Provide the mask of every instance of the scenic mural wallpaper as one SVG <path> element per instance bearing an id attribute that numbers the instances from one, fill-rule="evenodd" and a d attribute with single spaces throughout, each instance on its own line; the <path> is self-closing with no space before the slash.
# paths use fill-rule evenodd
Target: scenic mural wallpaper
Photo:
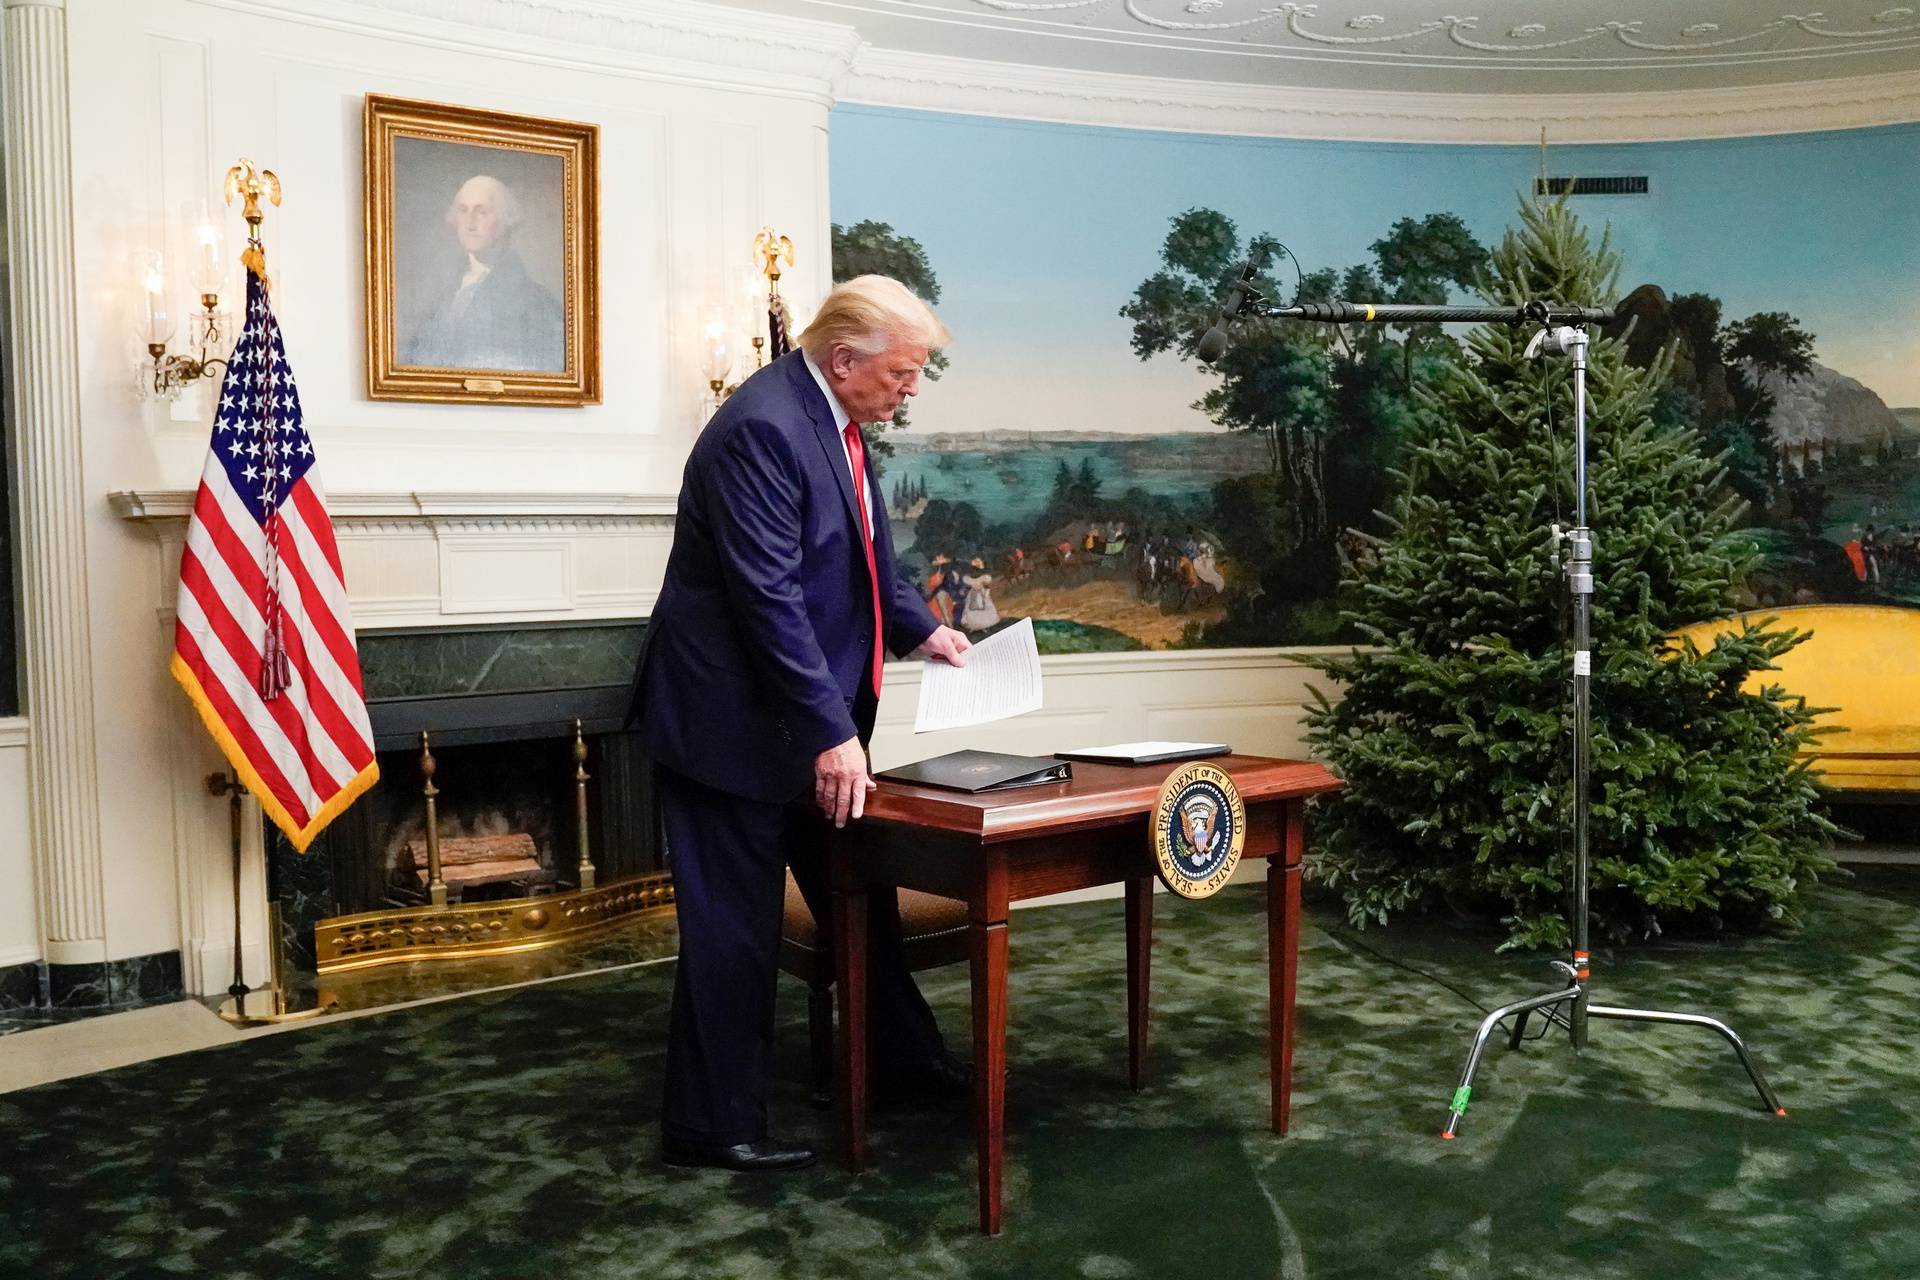
<path id="1" fill-rule="evenodd" d="M 1636 361 L 1680 344 L 1665 414 L 1696 426 L 1744 499 L 1765 567 L 1746 587 L 1747 603 L 1920 602 L 1920 239 L 1920 128 L 1911 126 L 1765 139 L 1549 148 L 1333 143 L 1148 133 L 846 107 L 835 110 L 832 161 L 835 277 L 877 270 L 902 277 L 936 305 L 956 337 L 878 448 L 896 543 L 933 611 L 978 635 L 1031 616 L 1044 652 L 1321 643 L 1344 639 L 1333 594 L 1343 573 L 1367 556 L 1404 442 L 1422 429 L 1420 387 L 1443 362 L 1460 358 L 1460 331 L 1270 325 L 1243 331 L 1217 373 L 1190 358 L 1225 276 L 1249 251 L 1262 255 L 1269 289 L 1280 298 L 1461 302 L 1539 176 L 1646 176 L 1647 194 L 1572 197 L 1594 236 L 1607 227 L 1626 264 L 1621 283 Z"/>

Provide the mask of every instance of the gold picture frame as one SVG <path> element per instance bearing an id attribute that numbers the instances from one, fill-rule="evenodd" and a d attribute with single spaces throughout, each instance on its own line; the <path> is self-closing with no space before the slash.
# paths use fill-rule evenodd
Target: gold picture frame
<path id="1" fill-rule="evenodd" d="M 597 126 L 369 93 L 364 106 L 364 163 L 368 396 L 381 400 L 571 406 L 600 403 Z"/>

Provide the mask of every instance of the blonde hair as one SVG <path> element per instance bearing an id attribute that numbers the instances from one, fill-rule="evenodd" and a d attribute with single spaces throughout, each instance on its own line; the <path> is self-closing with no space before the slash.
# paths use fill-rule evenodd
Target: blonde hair
<path id="1" fill-rule="evenodd" d="M 848 280 L 832 289 L 809 325 L 797 338 L 798 345 L 817 362 L 824 364 L 832 345 L 844 345 L 864 356 L 880 355 L 896 339 L 904 338 L 933 349 L 951 342 L 951 335 L 930 307 L 896 279 L 871 273 Z"/>

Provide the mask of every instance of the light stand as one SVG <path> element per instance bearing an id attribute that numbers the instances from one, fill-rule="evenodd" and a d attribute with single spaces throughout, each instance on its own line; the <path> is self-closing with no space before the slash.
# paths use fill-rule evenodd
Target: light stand
<path id="1" fill-rule="evenodd" d="M 1574 430 L 1575 527 L 1553 532 L 1565 547 L 1573 616 L 1573 937 L 1571 962 L 1551 962 L 1569 981 L 1563 989 L 1505 1004 L 1489 1013 L 1479 1026 L 1440 1137 L 1453 1140 L 1470 1101 L 1473 1076 L 1498 1025 L 1510 1016 L 1515 1019 L 1508 1043 L 1518 1049 L 1529 1017 L 1535 1012 L 1567 1028 L 1576 1053 L 1587 1047 L 1589 1018 L 1703 1027 L 1721 1035 L 1734 1050 L 1767 1109 L 1779 1117 L 1787 1114 L 1737 1034 L 1722 1021 L 1703 1015 L 1590 1004 L 1588 842 L 1592 655 L 1591 651 L 1592 531 L 1587 524 L 1586 412 L 1587 324 L 1613 320 L 1612 309 L 1566 307 L 1536 300 L 1516 308 L 1319 303 L 1277 308 L 1258 307 L 1257 315 L 1335 323 L 1491 322 L 1542 326 L 1525 351 L 1527 359 L 1562 353 L 1572 360 L 1575 403 Z M 1224 325 L 1233 315 L 1253 311 L 1262 300 L 1251 286 L 1251 264 L 1236 285 L 1209 340 L 1218 332 L 1222 340 L 1211 343 L 1215 356 L 1224 346 Z M 1203 359 L 1210 343 L 1202 340 Z"/>

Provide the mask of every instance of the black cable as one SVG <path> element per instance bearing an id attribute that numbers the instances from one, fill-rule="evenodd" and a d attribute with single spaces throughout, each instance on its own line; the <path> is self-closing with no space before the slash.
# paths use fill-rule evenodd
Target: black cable
<path id="1" fill-rule="evenodd" d="M 1349 945 L 1392 967 L 1405 971 L 1428 981 L 1456 995 L 1485 1015 L 1494 1011 L 1482 1004 L 1469 992 L 1438 976 L 1368 945 L 1354 933 L 1324 925 L 1328 934 L 1344 945 Z M 1523 1038 L 1528 1042 L 1539 1041 L 1556 1025 L 1570 1030 L 1570 1022 L 1553 1007 L 1548 1006 L 1529 1011 L 1540 1016 L 1541 1023 L 1538 1031 Z"/>
<path id="2" fill-rule="evenodd" d="M 1471 994 L 1446 980 L 1370 946 L 1359 939 L 1357 935 L 1335 928 L 1328 928 L 1329 934 L 1391 966 L 1413 974 L 1437 985 L 1460 997 L 1484 1014 L 1492 1012 L 1491 1008 L 1482 1004 Z"/>

